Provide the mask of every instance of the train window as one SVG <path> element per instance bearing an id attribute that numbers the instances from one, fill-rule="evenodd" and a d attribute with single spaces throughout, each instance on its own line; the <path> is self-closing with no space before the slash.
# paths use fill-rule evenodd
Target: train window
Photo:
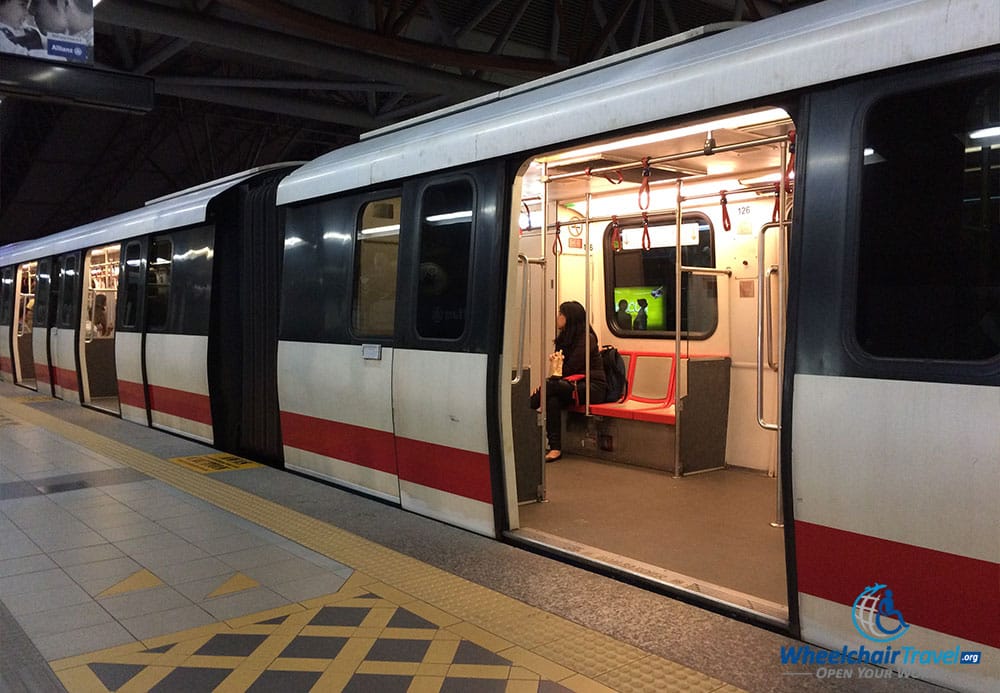
<path id="1" fill-rule="evenodd" d="M 859 346 L 873 356 L 884 357 L 972 361 L 989 359 L 1000 354 L 1000 88 L 994 79 L 968 80 L 882 98 L 871 107 L 864 122 L 861 185 L 858 281 L 855 330 Z"/>
<path id="2" fill-rule="evenodd" d="M 78 255 L 67 255 L 60 273 L 60 290 L 57 321 L 60 328 L 73 329 L 77 327 L 78 318 L 74 310 L 74 301 L 75 293 L 74 288 L 79 280 Z"/>
<path id="3" fill-rule="evenodd" d="M 147 272 L 147 291 L 146 300 L 147 326 L 151 329 L 161 329 L 166 326 L 168 314 L 172 260 L 172 243 L 170 239 L 161 237 L 152 239 L 150 246 L 150 257 Z"/>
<path id="4" fill-rule="evenodd" d="M 49 319 L 49 307 L 51 294 L 52 260 L 47 258 L 39 261 L 38 266 L 38 281 L 36 293 L 34 321 L 35 326 L 41 328 L 46 328 L 51 326 Z"/>
<path id="5" fill-rule="evenodd" d="M 0 275 L 0 325 L 10 325 L 12 317 L 13 293 L 13 271 L 9 268 L 5 268 Z"/>
<path id="6" fill-rule="evenodd" d="M 430 186 L 423 193 L 420 208 L 419 272 L 417 296 L 417 333 L 423 338 L 454 339 L 460 338 L 465 330 L 474 209 L 474 191 L 470 180 L 458 180 Z"/>
<path id="7" fill-rule="evenodd" d="M 126 245 L 124 260 L 124 305 L 121 320 L 122 327 L 133 328 L 137 327 L 140 291 L 142 280 L 141 248 L 139 242 L 133 242 Z"/>
<path id="8" fill-rule="evenodd" d="M 359 224 L 355 250 L 354 299 L 352 313 L 352 327 L 358 335 L 388 337 L 393 335 L 396 295 L 397 260 L 399 244 L 401 197 L 394 198 L 371 201 L 364 205 L 359 216 Z"/>
<path id="9" fill-rule="evenodd" d="M 612 331 L 620 336 L 672 338 L 675 333 L 675 307 L 676 227 L 674 215 L 651 217 L 645 229 L 640 218 L 623 219 L 620 223 L 620 249 L 615 250 L 612 224 L 604 232 L 607 316 Z M 718 295 L 715 277 L 686 273 L 682 276 L 681 299 L 681 334 L 688 339 L 706 339 L 715 331 L 718 321 Z M 715 268 L 715 254 L 711 222 L 705 215 L 684 214 L 681 228 L 682 262 L 685 267 Z"/>

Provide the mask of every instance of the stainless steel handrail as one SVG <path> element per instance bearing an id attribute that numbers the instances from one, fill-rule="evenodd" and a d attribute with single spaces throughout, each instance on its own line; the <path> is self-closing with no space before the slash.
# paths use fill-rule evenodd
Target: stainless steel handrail
<path id="1" fill-rule="evenodd" d="M 766 232 L 770 229 L 780 228 L 780 222 L 772 222 L 762 226 L 758 236 L 757 274 L 758 278 L 757 305 L 758 312 L 757 321 L 756 363 L 757 369 L 757 423 L 762 429 L 777 431 L 780 426 L 776 423 L 768 423 L 764 418 L 763 366 L 764 358 L 764 329 L 765 295 L 764 284 L 769 281 L 769 274 L 765 273 L 765 246 Z"/>

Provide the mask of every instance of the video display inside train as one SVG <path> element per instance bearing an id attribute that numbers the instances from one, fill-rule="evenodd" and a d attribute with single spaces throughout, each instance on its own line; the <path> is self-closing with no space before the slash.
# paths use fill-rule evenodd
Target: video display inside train
<path id="1" fill-rule="evenodd" d="M 4 53 L 54 61 L 89 64 L 93 64 L 94 24 L 94 0 L 1 0 L 0 5 L 0 53 Z"/>

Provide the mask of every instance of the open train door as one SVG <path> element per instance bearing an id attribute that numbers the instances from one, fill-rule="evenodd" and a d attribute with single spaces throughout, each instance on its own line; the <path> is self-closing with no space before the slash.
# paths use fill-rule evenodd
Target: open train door
<path id="1" fill-rule="evenodd" d="M 780 497 L 780 400 L 784 336 L 787 239 L 792 187 L 790 152 L 795 126 L 788 112 L 778 107 L 761 107 L 580 144 L 575 148 L 542 152 L 523 167 L 512 189 L 511 222 L 506 296 L 505 367 L 531 382 L 519 392 L 511 385 L 509 437 L 504 460 L 509 538 L 543 551 L 566 556 L 704 601 L 744 610 L 773 625 L 788 623 L 787 554 Z M 543 463 L 542 415 L 529 409 L 527 395 L 546 378 L 558 304 L 573 300 L 583 304 L 600 343 L 617 347 L 625 363 L 629 388 L 623 401 L 582 403 L 563 414 L 559 462 Z"/>
<path id="2" fill-rule="evenodd" d="M 38 262 L 27 262 L 17 268 L 15 283 L 15 322 L 12 348 L 15 380 L 18 384 L 31 389 L 37 389 L 34 362 L 34 317 Z"/>
<path id="3" fill-rule="evenodd" d="M 79 342 L 81 389 L 84 404 L 119 414 L 118 387 L 115 358 L 115 327 L 121 247 L 118 243 L 93 249 L 85 253 L 82 276 L 86 278 L 83 305 L 80 316 Z"/>

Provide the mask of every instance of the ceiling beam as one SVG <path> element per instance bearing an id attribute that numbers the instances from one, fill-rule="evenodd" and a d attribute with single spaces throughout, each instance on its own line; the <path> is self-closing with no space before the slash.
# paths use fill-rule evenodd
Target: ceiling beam
<path id="1" fill-rule="evenodd" d="M 339 70 L 349 69 L 361 76 L 402 84 L 411 92 L 445 94 L 457 102 L 496 91 L 501 85 L 451 74 L 377 56 L 367 55 L 316 41 L 283 35 L 276 32 L 173 9 L 138 0 L 105 0 L 95 9 L 96 21 L 201 43 L 226 49 L 312 67 L 335 66 Z"/>

